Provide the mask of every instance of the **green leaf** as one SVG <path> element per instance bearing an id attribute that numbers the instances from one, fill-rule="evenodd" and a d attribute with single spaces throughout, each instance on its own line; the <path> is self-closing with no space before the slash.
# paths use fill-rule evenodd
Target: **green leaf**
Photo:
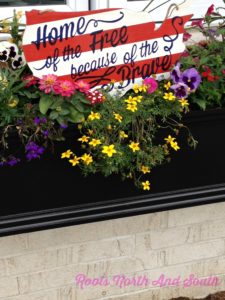
<path id="1" fill-rule="evenodd" d="M 85 108 L 83 104 L 77 101 L 73 101 L 75 100 L 73 98 L 72 103 L 76 109 L 77 110 L 80 112 L 83 112 L 81 113 L 85 112 Z"/>
<path id="2" fill-rule="evenodd" d="M 201 109 L 205 110 L 206 108 L 206 101 L 201 99 L 197 99 L 195 102 L 198 104 Z"/>
<path id="3" fill-rule="evenodd" d="M 51 98 L 51 96 L 49 95 L 44 94 L 40 99 L 39 106 L 40 111 L 42 114 L 46 114 L 51 105 L 52 105 L 53 101 Z"/>
<path id="4" fill-rule="evenodd" d="M 60 97 L 56 97 L 58 98 L 54 98 L 54 100 L 51 105 L 50 107 L 51 109 L 55 109 L 60 106 L 62 105 L 63 101 L 64 100 Z"/>
<path id="5" fill-rule="evenodd" d="M 70 110 L 70 115 L 69 113 L 68 119 L 73 123 L 79 123 L 84 119 L 84 115 L 76 110 L 72 108 Z"/>
<path id="6" fill-rule="evenodd" d="M 58 118 L 59 117 L 59 113 L 56 111 L 52 111 L 49 116 L 50 118 L 50 119 L 54 120 Z"/>

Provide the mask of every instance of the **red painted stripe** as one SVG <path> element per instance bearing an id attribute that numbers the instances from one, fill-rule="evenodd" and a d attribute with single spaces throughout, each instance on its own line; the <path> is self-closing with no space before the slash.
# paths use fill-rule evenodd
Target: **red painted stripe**
<path id="1" fill-rule="evenodd" d="M 120 8 L 113 8 L 111 9 L 104 9 L 91 11 L 73 12 L 52 12 L 36 10 L 33 10 L 29 12 L 26 12 L 27 25 L 32 25 L 50 22 L 52 21 L 56 21 L 63 20 L 68 18 L 72 18 L 89 15 L 92 14 L 96 14 L 109 11 L 116 10 Z"/>
<path id="2" fill-rule="evenodd" d="M 111 70 L 109 69 L 111 68 L 105 68 L 99 69 L 95 71 L 92 71 L 88 74 L 83 73 L 75 78 L 74 81 L 83 80 L 91 84 L 91 88 L 96 86 L 110 83 L 111 80 L 115 80 L 117 82 L 121 81 L 121 74 L 118 74 L 118 70 L 124 65 L 116 65 L 115 68 L 114 72 L 110 75 L 107 76 L 107 80 L 103 78 L 105 73 Z M 138 67 L 140 68 L 147 67 L 147 65 L 151 65 L 156 59 L 149 59 L 151 60 L 147 60 L 136 62 L 134 68 Z M 172 67 L 179 59 L 182 54 L 183 53 L 179 53 L 172 55 L 171 66 L 169 67 Z M 98 77 L 102 77 L 100 83 L 94 84 L 97 83 L 92 81 L 96 79 L 88 78 L 90 75 L 90 77 L 94 76 Z M 65 76 L 60 76 L 59 79 L 64 80 L 71 80 L 71 75 L 63 75 Z M 163 67 L 159 67 L 158 71 L 156 73 L 158 74 L 166 72 L 161 68 Z M 160 57 L 159 59 L 159 63 L 160 65 L 164 57 Z M 141 75 L 135 74 L 135 78 L 143 77 Z M 124 66 L 130 67 L 132 73 L 132 68 L 130 64 Z"/>
<path id="3" fill-rule="evenodd" d="M 50 45 L 48 42 L 46 48 L 41 46 L 39 51 L 37 51 L 36 46 L 33 44 L 23 46 L 23 51 L 24 51 L 27 62 L 31 62 L 45 59 L 49 56 L 53 56 L 54 51 L 55 47 L 59 49 L 59 56 L 63 56 L 63 52 L 65 47 L 69 46 L 76 48 L 77 45 L 81 45 L 81 52 L 91 51 L 90 46 L 92 42 L 93 37 L 89 34 L 67 39 L 69 40 L 58 41 L 55 45 Z M 127 27 L 127 34 L 128 38 L 126 44 L 138 42 L 153 39 L 159 38 L 166 34 L 169 35 L 175 35 L 176 31 L 172 25 L 172 19 L 167 19 L 162 25 L 161 27 L 154 31 L 155 23 L 153 22 L 135 25 Z M 192 16 L 187 16 L 183 18 L 184 24 L 180 25 L 177 28 L 179 34 L 184 33 L 184 25 Z M 104 43 L 104 49 L 112 47 L 111 41 Z M 108 35 L 110 37 L 114 29 L 110 30 L 104 31 L 104 35 Z M 95 48 L 100 49 L 100 44 Z M 119 33 L 120 29 L 115 29 Z"/>

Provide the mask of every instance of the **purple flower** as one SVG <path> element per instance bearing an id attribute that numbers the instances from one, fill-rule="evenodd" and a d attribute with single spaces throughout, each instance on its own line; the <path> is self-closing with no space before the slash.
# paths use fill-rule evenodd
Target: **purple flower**
<path id="1" fill-rule="evenodd" d="M 19 161 L 20 163 L 20 159 L 14 157 L 10 158 L 7 162 L 7 165 L 12 166 L 16 165 Z"/>
<path id="2" fill-rule="evenodd" d="M 171 77 L 174 82 L 174 83 L 178 83 L 180 81 L 181 73 L 180 68 L 180 64 L 178 63 L 171 72 Z"/>
<path id="3" fill-rule="evenodd" d="M 66 124 L 62 124 L 61 123 L 60 128 L 65 129 L 68 127 Z"/>
<path id="4" fill-rule="evenodd" d="M 49 131 L 48 130 L 44 130 L 43 132 L 42 130 L 42 134 L 46 137 L 48 137 L 49 133 Z"/>
<path id="5" fill-rule="evenodd" d="M 35 125 L 39 125 L 41 121 L 39 117 L 35 117 L 34 122 Z"/>
<path id="6" fill-rule="evenodd" d="M 176 97 L 182 99 L 182 98 L 186 98 L 188 95 L 188 86 L 185 84 L 180 82 L 176 84 L 171 86 L 171 89 L 173 89 Z"/>
<path id="7" fill-rule="evenodd" d="M 41 155 L 43 154 L 45 149 L 42 147 L 38 145 L 34 142 L 29 142 L 26 146 L 25 148 L 27 153 L 26 152 L 26 157 L 29 161 L 33 159 L 40 158 L 40 154 Z"/>
<path id="8" fill-rule="evenodd" d="M 186 70 L 182 73 L 181 80 L 181 81 L 189 87 L 191 91 L 196 90 L 199 85 L 201 81 L 201 77 L 198 72 L 195 68 L 191 68 Z"/>

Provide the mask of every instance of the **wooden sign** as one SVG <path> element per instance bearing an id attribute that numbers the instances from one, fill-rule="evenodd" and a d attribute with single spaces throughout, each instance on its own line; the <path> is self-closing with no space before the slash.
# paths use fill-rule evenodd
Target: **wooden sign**
<path id="1" fill-rule="evenodd" d="M 110 87 L 126 88 L 141 78 L 145 78 L 155 74 L 168 72 L 173 64 L 178 60 L 185 48 L 183 41 L 184 25 L 191 17 L 191 15 L 166 19 L 160 27 L 157 29 L 155 23 L 150 21 L 149 13 L 145 12 L 136 12 L 125 9 L 110 9 L 104 10 L 81 12 L 49 12 L 42 14 L 38 11 L 27 12 L 27 25 L 23 39 L 23 49 L 28 64 L 34 75 L 40 78 L 44 75 L 50 74 L 54 74 L 63 79 L 74 81 L 83 80 L 90 83 L 91 87 L 104 87 L 111 83 Z"/>

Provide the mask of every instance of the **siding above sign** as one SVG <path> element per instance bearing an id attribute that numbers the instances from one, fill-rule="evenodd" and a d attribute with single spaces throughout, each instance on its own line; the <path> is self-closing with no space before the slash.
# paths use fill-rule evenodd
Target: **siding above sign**
<path id="1" fill-rule="evenodd" d="M 115 85 L 119 88 L 126 88 L 138 79 L 148 77 L 152 75 L 167 72 L 178 59 L 185 49 L 183 41 L 184 25 L 191 17 L 191 15 L 169 19 L 165 20 L 159 28 L 156 28 L 154 22 L 150 22 L 148 12 L 136 12 L 125 9 L 108 9 L 91 12 L 74 12 L 66 13 L 50 12 L 42 14 L 38 11 L 27 12 L 27 26 L 24 34 L 23 43 L 23 48 L 27 62 L 34 75 L 40 78 L 44 75 L 50 74 L 54 74 L 63 79 L 67 79 L 73 81 L 83 80 L 90 83 L 92 88 L 101 87 L 106 87 L 109 83 L 112 89 Z"/>

